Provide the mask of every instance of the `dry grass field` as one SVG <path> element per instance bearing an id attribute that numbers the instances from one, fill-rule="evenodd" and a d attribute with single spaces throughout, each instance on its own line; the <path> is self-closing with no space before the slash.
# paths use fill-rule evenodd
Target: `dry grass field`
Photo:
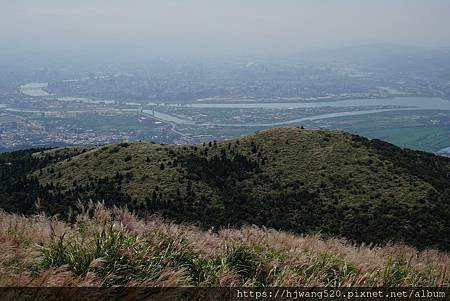
<path id="1" fill-rule="evenodd" d="M 91 205 L 76 217 L 76 222 L 71 224 L 41 215 L 28 217 L 0 212 L 0 286 L 72 287 L 147 286 L 165 287 L 184 286 L 218 287 L 229 286 L 371 286 L 450 286 L 450 255 L 434 250 L 419 251 L 414 248 L 401 244 L 380 246 L 356 245 L 342 239 L 313 236 L 302 236 L 251 226 L 245 226 L 239 229 L 213 229 L 205 231 L 193 226 L 170 223 L 156 216 L 140 219 L 125 209 L 107 209 L 101 204 Z"/>

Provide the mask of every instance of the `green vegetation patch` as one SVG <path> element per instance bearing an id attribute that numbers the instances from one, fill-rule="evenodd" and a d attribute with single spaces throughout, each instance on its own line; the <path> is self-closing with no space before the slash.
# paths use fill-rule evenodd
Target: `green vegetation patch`
<path id="1" fill-rule="evenodd" d="M 44 159 L 46 163 L 27 173 L 34 181 L 30 191 L 35 192 L 34 199 L 26 194 L 27 205 L 20 201 L 8 206 L 18 209 L 32 207 L 39 197 L 41 210 L 67 217 L 76 215 L 77 202 L 100 201 L 109 206 L 126 206 L 141 215 L 158 214 L 175 221 L 193 223 L 206 228 L 213 227 L 239 226 L 251 224 L 302 233 L 319 233 L 341 236 L 360 242 L 381 243 L 400 241 L 422 248 L 434 247 L 446 249 L 450 248 L 449 221 L 450 212 L 449 191 L 450 159 L 418 151 L 404 150 L 379 140 L 371 140 L 339 131 L 311 130 L 296 128 L 281 128 L 258 132 L 254 135 L 220 142 L 214 141 L 200 145 L 160 145 L 145 143 L 125 143 L 94 148 L 61 160 Z M 12 199 L 17 187 L 11 183 L 6 194 Z"/>

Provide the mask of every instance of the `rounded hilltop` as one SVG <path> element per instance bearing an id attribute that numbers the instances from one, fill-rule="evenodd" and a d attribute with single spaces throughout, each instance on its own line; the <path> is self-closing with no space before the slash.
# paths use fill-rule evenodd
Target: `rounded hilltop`
<path id="1" fill-rule="evenodd" d="M 389 240 L 405 242 L 420 248 L 431 247 L 450 249 L 450 179 L 450 159 L 423 152 L 402 149 L 380 140 L 371 140 L 344 132 L 319 129 L 275 128 L 232 140 L 207 142 L 196 145 L 161 145 L 141 142 L 125 143 L 82 149 L 73 148 L 66 154 L 60 149 L 56 153 L 40 152 L 41 156 L 25 174 L 36 181 L 30 184 L 30 195 L 19 201 L 13 197 L 16 184 L 12 183 L 3 202 L 6 208 L 18 212 L 29 212 L 39 197 L 41 208 L 50 214 L 58 213 L 65 217 L 71 209 L 75 214 L 77 202 L 103 201 L 109 206 L 125 206 L 142 216 L 156 213 L 174 221 L 192 223 L 205 227 L 239 226 L 251 224 L 302 233 L 321 233 L 369 243 L 383 243 Z"/>

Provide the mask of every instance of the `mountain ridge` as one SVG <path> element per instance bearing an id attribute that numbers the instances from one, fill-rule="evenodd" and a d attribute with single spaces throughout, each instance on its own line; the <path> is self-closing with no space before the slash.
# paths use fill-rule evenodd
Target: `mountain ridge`
<path id="1" fill-rule="evenodd" d="M 337 131 L 319 130 L 308 130 L 297 128 L 278 128 L 258 132 L 252 135 L 221 142 L 213 141 L 199 145 L 161 145 L 139 142 L 94 147 L 35 151 L 30 160 L 37 165 L 25 173 L 29 194 L 35 197 L 13 203 L 9 194 L 0 205 L 10 211 L 30 214 L 37 199 L 41 210 L 67 217 L 77 213 L 76 202 L 104 201 L 107 206 L 126 206 L 141 215 L 156 213 L 177 222 L 194 223 L 204 227 L 240 226 L 250 224 L 301 233 L 322 233 L 326 235 L 346 237 L 355 241 L 370 243 L 403 242 L 421 248 L 450 249 L 450 196 L 449 190 L 450 159 L 422 152 L 401 149 L 388 143 Z"/>

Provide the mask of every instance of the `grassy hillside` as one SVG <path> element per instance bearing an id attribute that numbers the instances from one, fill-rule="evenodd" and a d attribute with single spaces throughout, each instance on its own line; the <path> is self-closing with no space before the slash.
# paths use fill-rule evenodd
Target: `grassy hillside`
<path id="1" fill-rule="evenodd" d="M 384 243 L 388 241 L 401 241 L 420 248 L 431 247 L 450 249 L 450 159 L 416 151 L 404 150 L 379 140 L 370 140 L 342 132 L 291 128 L 280 128 L 261 132 L 236 140 L 184 146 L 141 143 L 126 143 L 89 149 L 51 150 L 32 155 L 34 162 L 24 173 L 38 180 L 27 190 L 34 193 L 35 199 L 29 197 L 21 203 L 11 197 L 11 192 L 5 193 L 9 201 L 3 201 L 2 207 L 19 211 L 32 209 L 37 198 L 40 209 L 50 213 L 66 214 L 79 201 L 105 201 L 107 205 L 125 205 L 139 214 L 157 213 L 174 221 L 195 223 L 207 227 L 239 226 L 251 224 L 302 233 L 322 233 L 326 235 L 341 236 L 360 242 Z"/>
<path id="2" fill-rule="evenodd" d="M 108 210 L 97 204 L 76 217 L 76 223 L 70 224 L 40 215 L 26 217 L 0 212 L 0 246 L 3 250 L 0 259 L 0 286 L 40 286 L 72 287 L 77 286 L 183 286 L 299 286 L 372 286 L 403 287 L 410 286 L 429 287 L 450 285 L 450 255 L 435 251 L 420 252 L 404 245 L 390 245 L 383 247 L 355 245 L 341 239 L 326 239 L 319 236 L 296 236 L 290 233 L 247 226 L 240 229 L 224 229 L 216 233 L 210 231 L 206 232 L 191 226 L 182 226 L 167 222 L 153 216 L 142 220 L 125 210 Z"/>

